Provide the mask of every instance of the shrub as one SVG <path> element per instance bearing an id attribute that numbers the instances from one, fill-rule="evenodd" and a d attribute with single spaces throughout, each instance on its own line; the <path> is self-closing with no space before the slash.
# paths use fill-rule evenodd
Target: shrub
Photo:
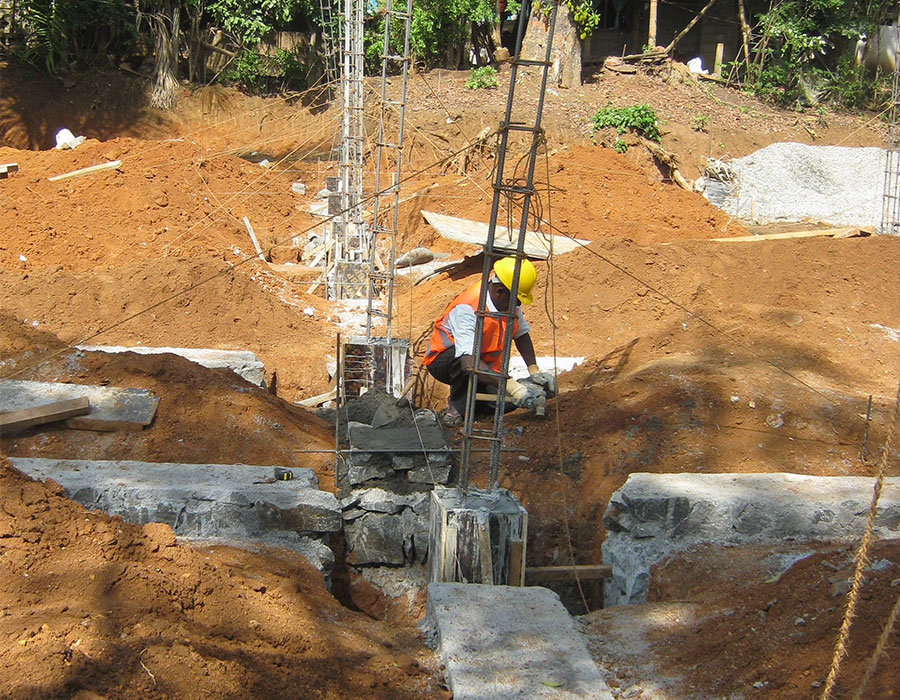
<path id="1" fill-rule="evenodd" d="M 592 118 L 594 131 L 609 127 L 615 128 L 618 135 L 624 135 L 628 129 L 646 138 L 658 142 L 660 141 L 660 134 L 658 128 L 658 120 L 654 111 L 646 104 L 621 108 L 607 107 L 597 111 Z"/>
<path id="2" fill-rule="evenodd" d="M 496 88 L 498 84 L 497 73 L 496 69 L 490 66 L 483 66 L 472 70 L 469 77 L 465 83 L 465 87 L 472 90 L 483 89 Z"/>
<path id="3" fill-rule="evenodd" d="M 249 92 L 257 92 L 265 86 L 264 63 L 263 58 L 253 51 L 243 50 L 235 58 L 231 68 L 223 75 L 225 79 L 238 83 Z"/>

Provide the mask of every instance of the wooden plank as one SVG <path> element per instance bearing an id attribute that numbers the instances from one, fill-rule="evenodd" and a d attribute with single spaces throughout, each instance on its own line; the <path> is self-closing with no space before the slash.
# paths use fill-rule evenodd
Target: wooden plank
<path id="1" fill-rule="evenodd" d="M 48 178 L 52 182 L 78 177 L 103 171 L 117 169 L 121 164 L 121 160 L 117 160 L 80 169 Z"/>
<path id="2" fill-rule="evenodd" d="M 524 541 L 521 539 L 510 539 L 508 553 L 508 568 L 507 585 L 520 587 L 524 585 Z"/>
<path id="3" fill-rule="evenodd" d="M 90 403 L 88 397 L 79 397 L 22 409 L 0 412 L 0 432 L 8 432 L 20 430 L 25 428 L 57 421 L 76 416 L 87 414 L 90 410 Z"/>
<path id="4" fill-rule="evenodd" d="M 332 400 L 336 397 L 336 388 L 332 388 L 331 391 L 296 402 L 296 405 L 307 407 L 315 407 L 327 401 Z"/>
<path id="5" fill-rule="evenodd" d="M 105 431 L 125 430 L 140 431 L 153 421 L 160 398 L 153 396 L 145 389 L 138 389 L 15 380 L 2 380 L 0 384 L 0 405 L 14 409 L 30 408 L 51 402 L 83 397 L 88 397 L 92 411 L 88 414 L 66 419 L 65 426 L 71 428 Z"/>
<path id="6" fill-rule="evenodd" d="M 844 238 L 870 235 L 856 227 L 844 227 L 840 228 L 821 229 L 805 231 L 797 231 L 755 235 L 724 238 L 720 238 L 708 239 L 714 242 L 745 242 L 771 240 L 779 240 L 814 237 L 825 237 Z"/>
<path id="7" fill-rule="evenodd" d="M 525 582 L 531 584 L 552 581 L 574 581 L 577 577 L 581 580 L 594 580 L 612 577 L 612 567 L 604 565 L 571 565 L 569 566 L 557 566 L 529 567 L 525 569 Z"/>
<path id="8" fill-rule="evenodd" d="M 422 209 L 421 213 L 428 223 L 444 238 L 476 246 L 483 247 L 487 240 L 489 229 L 488 224 L 440 214 Z M 528 231 L 525 235 L 524 253 L 529 257 L 539 259 L 547 259 L 550 254 L 550 241 L 552 238 L 554 255 L 572 251 L 581 245 L 587 245 L 590 241 Z M 516 249 L 518 230 L 511 233 L 509 227 L 497 225 L 495 232 L 494 245 L 496 249 L 513 253 Z"/>
<path id="9" fill-rule="evenodd" d="M 243 217 L 243 221 L 256 251 L 257 255 L 262 262 L 267 263 L 256 236 L 247 216 Z"/>
<path id="10" fill-rule="evenodd" d="M 440 552 L 442 553 L 441 582 L 457 582 L 456 569 L 457 571 L 457 529 L 448 523 L 445 527 L 442 535 Z"/>
<path id="11" fill-rule="evenodd" d="M 478 540 L 478 550 L 480 574 L 480 582 L 483 584 L 493 585 L 494 581 L 489 519 L 485 518 L 485 520 L 480 522 L 476 520 L 475 525 L 477 530 Z"/>

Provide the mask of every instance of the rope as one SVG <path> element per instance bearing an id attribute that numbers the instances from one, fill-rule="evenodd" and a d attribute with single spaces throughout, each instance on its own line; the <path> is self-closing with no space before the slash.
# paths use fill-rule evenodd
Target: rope
<path id="1" fill-rule="evenodd" d="M 822 694 L 822 700 L 829 700 L 843 659 L 847 653 L 846 645 L 854 616 L 865 569 L 868 563 L 867 554 L 871 542 L 878 501 L 882 490 L 888 457 L 892 450 L 892 442 L 894 430 L 900 417 L 900 383 L 898 388 L 894 412 L 880 460 L 879 471 L 875 484 L 873 496 L 870 506 L 865 530 L 855 557 L 856 562 L 851 589 L 848 595 L 847 605 L 840 631 L 835 647 L 829 672 L 825 682 Z"/>
<path id="2" fill-rule="evenodd" d="M 852 700 L 862 700 L 865 689 L 876 669 L 897 619 L 900 614 L 900 594 L 898 597 L 889 615 L 887 620 L 872 656 L 868 664 L 864 675 L 854 695 Z"/>
<path id="3" fill-rule="evenodd" d="M 549 313 L 548 317 L 551 325 L 551 334 L 553 358 L 554 363 L 553 370 L 554 377 L 558 376 L 557 365 L 557 328 L 555 308 L 555 277 L 553 239 L 551 234 L 549 242 L 548 268 L 549 272 Z M 569 503 L 566 493 L 562 490 L 563 505 L 564 509 L 562 518 L 566 537 L 569 555 L 576 583 L 586 614 L 591 612 L 576 565 L 574 550 L 569 522 Z M 562 447 L 562 432 L 560 402 L 558 399 L 554 404 L 554 410 L 556 433 L 556 447 L 560 474 L 564 475 Z M 552 228 L 552 210 L 550 200 L 550 174 L 549 157 L 544 140 L 544 154 L 547 182 L 547 207 L 548 223 Z M 545 295 L 545 311 L 548 299 Z"/>

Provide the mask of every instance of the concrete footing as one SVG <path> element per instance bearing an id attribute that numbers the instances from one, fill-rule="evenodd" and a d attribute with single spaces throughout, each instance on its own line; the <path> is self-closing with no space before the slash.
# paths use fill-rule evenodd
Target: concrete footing
<path id="1" fill-rule="evenodd" d="M 646 602 L 651 567 L 676 552 L 704 544 L 735 545 L 792 539 L 802 541 L 844 541 L 862 536 L 873 494 L 874 479 L 859 477 L 815 477 L 784 473 L 764 474 L 661 474 L 633 473 L 611 499 L 602 520 L 608 535 L 602 546 L 604 564 L 613 566 L 613 576 L 604 587 L 605 605 Z M 885 480 L 873 531 L 876 537 L 900 537 L 900 477 Z"/>
<path id="2" fill-rule="evenodd" d="M 525 544 L 527 540 L 528 514 L 513 495 L 503 488 L 490 491 L 470 489 L 465 494 L 459 488 L 436 488 L 431 492 L 429 561 L 429 582 L 457 582 L 520 586 L 524 585 Z"/>
<path id="3" fill-rule="evenodd" d="M 583 639 L 556 594 L 548 589 L 449 583 L 430 583 L 428 587 L 427 630 L 445 667 L 444 673 L 455 700 L 612 700 L 612 696 L 590 655 Z"/>
<path id="4" fill-rule="evenodd" d="M 323 536 L 340 530 L 342 526 L 340 504 L 331 493 L 320 491 L 314 473 L 308 469 L 292 469 L 293 479 L 289 481 L 274 480 L 271 466 L 189 464 L 13 458 L 11 462 L 16 468 L 37 479 L 53 479 L 65 488 L 68 496 L 88 508 L 119 516 L 132 523 L 162 522 L 169 525 L 178 536 L 193 540 L 225 542 L 237 546 L 245 544 L 287 547 L 298 551 L 327 575 L 334 561 L 333 553 L 320 541 Z"/>
<path id="5" fill-rule="evenodd" d="M 264 365 L 254 353 L 249 351 L 234 351 L 213 349 L 197 348 L 148 347 L 140 346 L 133 347 L 115 346 L 76 346 L 77 350 L 88 352 L 123 353 L 128 352 L 147 355 L 164 354 L 172 354 L 180 356 L 192 362 L 211 369 L 223 368 L 231 370 L 249 382 L 265 389 L 265 372 Z"/>

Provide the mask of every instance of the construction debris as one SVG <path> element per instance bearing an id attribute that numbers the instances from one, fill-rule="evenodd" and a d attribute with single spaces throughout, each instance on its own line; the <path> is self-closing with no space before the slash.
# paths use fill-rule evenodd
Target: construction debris
<path id="1" fill-rule="evenodd" d="M 56 176 L 49 177 L 48 180 L 54 182 L 79 177 L 104 171 L 116 169 L 121 166 L 121 160 L 116 160 L 105 163 L 83 168 Z"/>
<path id="2" fill-rule="evenodd" d="M 585 643 L 556 594 L 546 588 L 534 587 L 529 588 L 453 583 L 430 583 L 428 590 L 427 632 L 446 668 L 445 675 L 455 700 L 521 700 L 612 700 L 613 696 L 590 656 Z"/>
<path id="3" fill-rule="evenodd" d="M 217 540 L 244 547 L 258 544 L 296 549 L 327 575 L 335 557 L 322 539 L 341 528 L 340 510 L 334 495 L 318 489 L 318 482 L 311 469 L 292 469 L 293 479 L 285 481 L 273 479 L 273 467 L 246 465 L 154 463 L 130 461 L 101 461 L 15 458 L 12 465 L 36 479 L 52 479 L 64 487 L 68 496 L 88 508 L 119 516 L 128 522 L 143 524 L 155 522 L 169 524 L 176 536 L 207 542 Z"/>
<path id="4" fill-rule="evenodd" d="M 87 397 L 79 397 L 72 399 L 64 400 L 29 408 L 0 412 L 0 432 L 10 432 L 34 426 L 57 421 L 76 416 L 87 414 L 90 410 L 90 403 Z"/>
<path id="5" fill-rule="evenodd" d="M 612 566 L 613 576 L 605 590 L 606 605 L 641 603 L 646 601 L 652 566 L 679 551 L 702 544 L 734 545 L 750 543 L 792 541 L 845 541 L 862 536 L 872 492 L 872 479 L 860 477 L 816 477 L 785 473 L 763 474 L 654 474 L 634 472 L 611 498 L 604 514 L 603 523 L 608 533 L 602 547 L 604 564 Z M 900 477 L 885 479 L 874 530 L 875 537 L 897 537 L 900 533 Z"/>
<path id="6" fill-rule="evenodd" d="M 127 353 L 131 352 L 142 355 L 153 355 L 170 354 L 182 357 L 201 366 L 211 369 L 228 369 L 252 384 L 266 389 L 265 374 L 265 368 L 262 362 L 255 353 L 248 351 L 221 350 L 208 348 L 182 348 L 138 346 L 103 346 L 79 345 L 75 348 L 82 352 L 100 352 L 114 354 Z"/>
<path id="7" fill-rule="evenodd" d="M 88 399 L 90 403 L 90 413 L 65 419 L 64 426 L 69 428 L 104 431 L 127 430 L 141 430 L 152 423 L 159 401 L 158 397 L 151 396 L 148 390 L 97 386 L 14 380 L 2 380 L 0 384 L 0 405 L 14 409 L 27 409 L 53 402 L 75 399 Z"/>

